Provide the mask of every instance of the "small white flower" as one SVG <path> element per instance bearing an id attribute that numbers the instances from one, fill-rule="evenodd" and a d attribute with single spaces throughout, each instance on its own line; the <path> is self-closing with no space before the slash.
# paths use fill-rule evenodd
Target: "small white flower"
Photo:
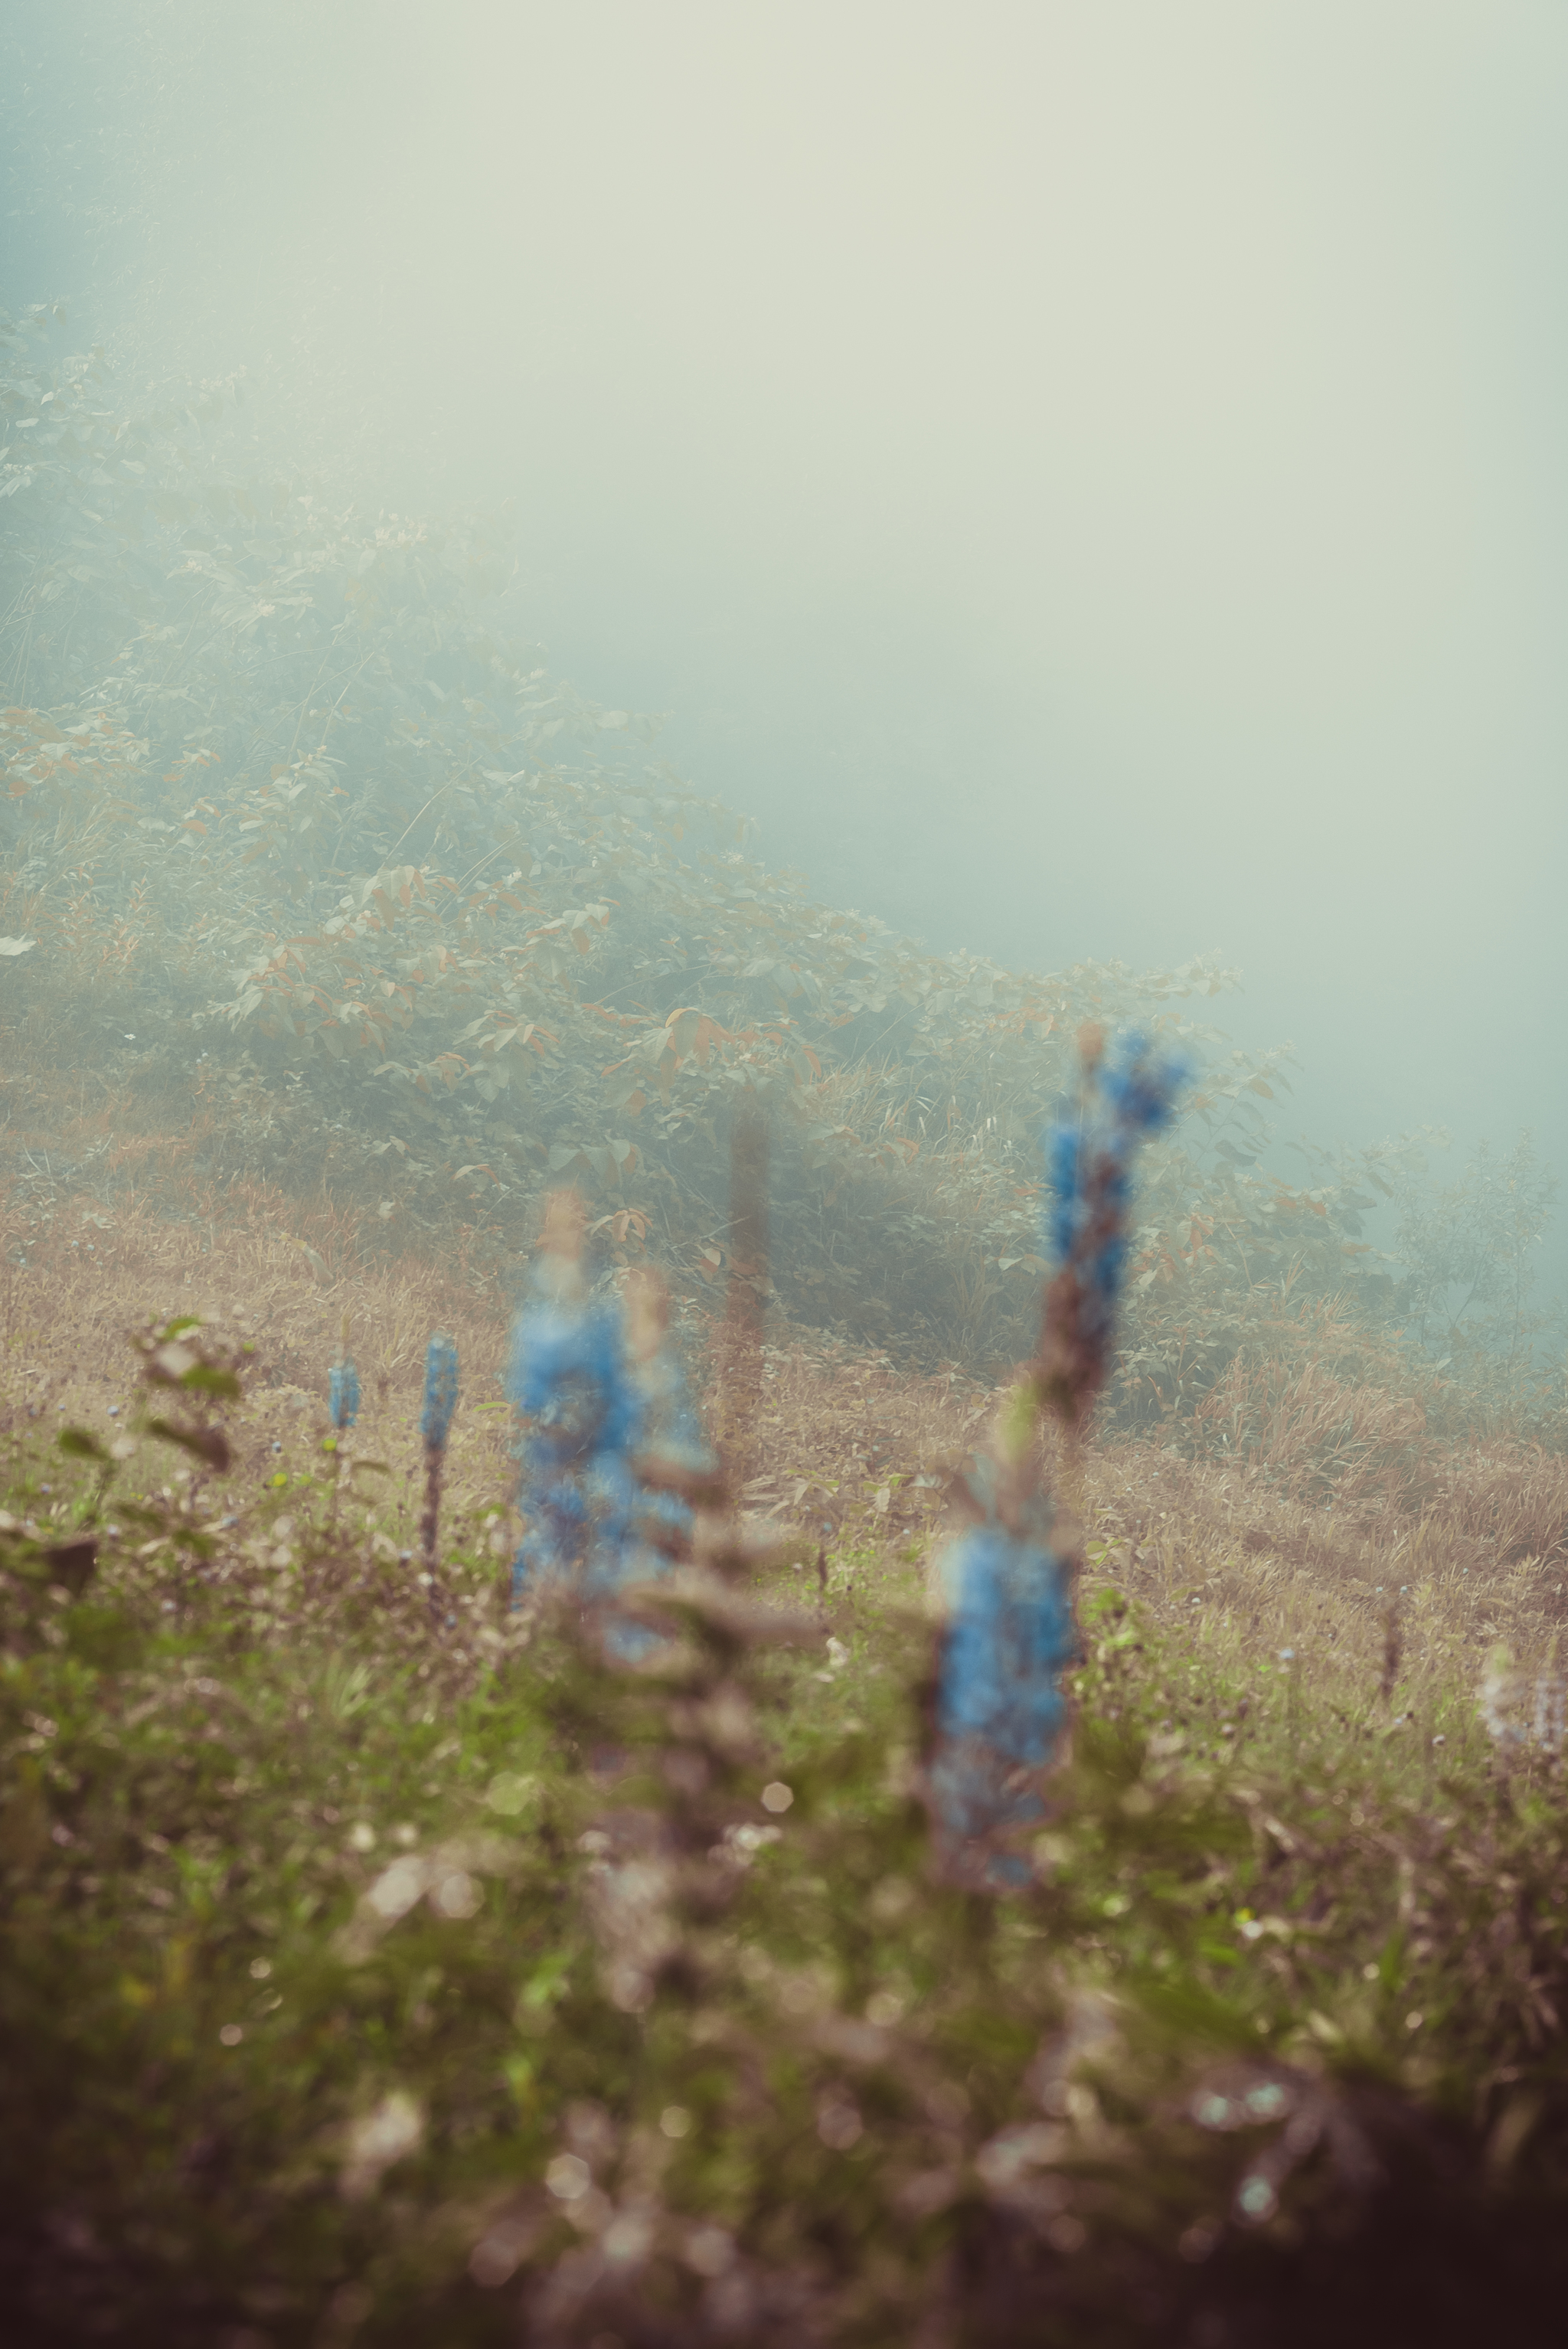
<path id="1" fill-rule="evenodd" d="M 407 2090 L 397 2089 L 388 2092 L 371 2112 L 351 2125 L 346 2136 L 341 2185 L 346 2199 L 363 2200 L 377 2190 L 384 2171 L 419 2147 L 425 2134 L 425 2116 L 422 2106 Z"/>

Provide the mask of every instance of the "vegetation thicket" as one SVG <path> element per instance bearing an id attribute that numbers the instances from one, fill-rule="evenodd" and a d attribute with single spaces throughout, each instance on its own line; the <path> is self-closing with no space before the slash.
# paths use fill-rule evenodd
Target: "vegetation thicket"
<path id="1" fill-rule="evenodd" d="M 484 621 L 508 574 L 501 528 L 362 522 L 261 460 L 234 384 L 136 396 L 41 315 L 7 328 L 0 403 L 4 1085 L 0 1592 L 1 2296 L 27 2341 L 265 2349 L 322 2344 L 1181 2344 L 1559 2339 L 1568 2286 L 1563 1622 L 1568 1550 L 1563 1404 L 1527 1279 L 1551 1192 L 1524 1143 L 1436 1196 L 1418 1188 L 1419 1143 L 1308 1158 L 1295 1186 L 1265 1171 L 1264 1105 L 1287 1081 L 1287 1055 L 1239 1055 L 1191 1015 L 1226 975 L 1085 968 L 1043 979 L 922 952 L 755 863 L 730 817 L 655 761 L 650 723 L 585 705 Z M 1039 1340 L 1041 1133 L 1083 1019 L 1140 1029 L 1197 1068 L 1186 1116 L 1149 1145 L 1099 1430 L 1037 1458 L 1081 1561 L 1072 1749 L 1022 1870 L 999 1895 L 934 1868 L 922 1785 L 933 1734 L 934 1559 L 946 1495 L 975 1479 L 997 1371 Z M 708 1424 L 733 1435 L 736 1329 L 751 1350 L 721 1586 L 676 1578 L 651 1657 L 617 1664 L 568 1612 L 511 1603 L 520 1528 L 505 1319 L 550 1187 L 577 1187 L 602 1294 L 656 1259 Z M 736 1127 L 769 1139 L 769 1279 L 729 1193 Z M 1362 1220 L 1386 1195 L 1399 1221 L 1385 1255 Z"/>
<path id="2" fill-rule="evenodd" d="M 1411 1307 L 1436 1329 L 1454 1282 L 1479 1272 L 1494 1322 L 1506 1265 L 1526 1271 L 1546 1204 L 1537 1172 L 1485 1226 L 1484 1266 L 1460 1262 L 1473 1212 L 1443 1237 L 1419 1202 L 1406 1217 L 1420 1294 L 1406 1298 L 1363 1226 L 1378 1199 L 1409 1194 L 1419 1139 L 1339 1155 L 1308 1150 L 1296 1185 L 1264 1171 L 1264 1105 L 1288 1084 L 1288 1053 L 1242 1054 L 1191 1015 L 1232 979 L 1212 957 L 1164 974 L 1092 965 L 1039 978 L 919 950 L 872 919 L 824 907 L 745 853 L 748 827 L 655 757 L 656 721 L 588 705 L 490 619 L 511 573 L 505 516 L 436 526 L 393 515 L 371 523 L 268 461 L 237 381 L 138 392 L 103 356 L 57 357 L 64 327 L 37 313 L 4 334 L 0 663 L 5 688 L 0 919 L 9 938 L 4 1018 L 27 1085 L 56 1065 L 93 1088 L 102 1152 L 152 1144 L 213 1185 L 283 1177 L 362 1210 L 361 1248 L 454 1244 L 478 1277 L 529 1244 L 545 1188 L 569 1179 L 591 1192 L 607 1258 L 652 1248 L 680 1281 L 716 1279 L 728 1267 L 727 1134 L 738 1102 L 769 1117 L 775 1280 L 791 1314 L 923 1363 L 998 1369 L 1029 1349 L 1037 1277 L 1038 1142 L 1082 1019 L 1158 1032 L 1203 1063 L 1190 1114 L 1151 1163 L 1113 1409 L 1125 1423 L 1187 1422 L 1241 1352 L 1260 1309 L 1279 1324 L 1348 1297 L 1354 1320 L 1389 1327 Z M 1518 1294 L 1512 1340 L 1529 1347 L 1528 1299 Z"/>

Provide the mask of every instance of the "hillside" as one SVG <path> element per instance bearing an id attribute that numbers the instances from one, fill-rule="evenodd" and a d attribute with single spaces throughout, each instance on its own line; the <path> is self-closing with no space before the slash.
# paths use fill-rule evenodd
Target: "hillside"
<path id="1" fill-rule="evenodd" d="M 528 1243 L 545 1186 L 569 1178 L 591 1191 L 606 1258 L 653 1250 L 682 1286 L 727 1267 L 727 1132 L 739 1102 L 769 1122 L 775 1284 L 792 1316 L 923 1364 L 993 1371 L 1027 1349 L 1037 1271 L 1037 1142 L 1082 1019 L 1160 1031 L 1203 1068 L 1191 1112 L 1151 1174 L 1123 1403 L 1139 1418 L 1191 1410 L 1236 1350 L 1233 1290 L 1287 1281 L 1293 1304 L 1349 1293 L 1386 1320 L 1392 1286 L 1362 1223 L 1419 1160 L 1415 1142 L 1338 1158 L 1311 1151 L 1293 1185 L 1261 1165 L 1266 1104 L 1288 1088 L 1288 1054 L 1242 1055 L 1200 1016 L 1231 977 L 1211 958 L 1166 973 L 1097 965 L 1036 978 L 921 949 L 869 917 L 821 905 L 747 853 L 748 825 L 657 759 L 657 720 L 589 706 L 492 624 L 509 573 L 506 520 L 366 519 L 266 464 L 237 382 L 133 394 L 101 353 L 73 359 L 63 324 L 36 315 L 4 335 L 0 669 L 12 706 L 1 722 L 0 901 L 11 1173 L 160 1160 L 219 1188 L 233 1180 L 316 1185 L 359 1224 L 362 1247 L 450 1246 L 479 1278 Z"/>
<path id="2" fill-rule="evenodd" d="M 1253 2349 L 1560 2333 L 1563 2172 L 1565 1413 L 1527 1277 L 1551 1192 L 1524 1143 L 1430 1197 L 1419 1136 L 1273 1172 L 1289 1053 L 1245 1056 L 1206 1021 L 1222 967 L 1022 974 L 925 950 L 761 863 L 742 821 L 659 762 L 656 721 L 586 704 L 500 628 L 507 522 L 372 519 L 267 462 L 238 383 L 138 391 L 43 313 L 5 327 L 0 380 L 0 1745 L 1 2296 L 43 2349 L 89 2339 L 201 2348 L 688 2349 L 686 2345 Z M 946 1630 L 938 1566 L 978 1455 L 999 1456 L 1003 1382 L 1037 1343 L 1047 1254 L 1040 1142 L 1086 1023 L 1144 1034 L 1189 1066 L 1183 1115 L 1141 1158 L 1109 1382 L 1085 1440 L 1035 1436 L 1079 1640 L 1060 1676 L 1072 1728 L 1046 1820 L 1005 1891 L 957 1881 L 935 1847 L 927 1767 Z M 665 1393 L 688 1381 L 721 1455 L 688 1540 L 710 1570 L 640 1599 L 660 1638 L 617 1654 L 576 1586 L 552 1607 L 513 1574 L 543 1504 L 507 1347 L 550 1192 L 584 1200 L 592 1330 L 668 1291 Z M 451 1438 L 433 1434 L 425 1346 L 442 1331 L 461 1367 Z"/>

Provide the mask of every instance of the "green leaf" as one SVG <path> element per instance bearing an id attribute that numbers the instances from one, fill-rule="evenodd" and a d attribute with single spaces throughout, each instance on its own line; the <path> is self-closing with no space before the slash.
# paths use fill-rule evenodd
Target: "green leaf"
<path id="1" fill-rule="evenodd" d="M 231 1464 L 231 1454 L 227 1440 L 220 1430 L 156 1417 L 145 1423 L 146 1432 L 192 1454 L 219 1475 L 226 1473 Z"/>
<path id="2" fill-rule="evenodd" d="M 105 1464 L 110 1464 L 111 1455 L 90 1432 L 78 1426 L 68 1426 L 57 1433 L 56 1441 L 57 1448 L 67 1456 L 89 1460 Z"/>

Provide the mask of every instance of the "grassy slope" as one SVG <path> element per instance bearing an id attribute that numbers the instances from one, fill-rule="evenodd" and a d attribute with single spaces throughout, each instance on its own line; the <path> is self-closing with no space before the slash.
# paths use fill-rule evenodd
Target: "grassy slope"
<path id="1" fill-rule="evenodd" d="M 411 1259 L 351 1276 L 301 1246 L 281 1200 L 246 1223 L 172 1226 L 123 1206 L 109 1230 L 59 1209 L 6 1294 L 7 1630 L 4 1669 L 7 2292 L 42 2340 L 481 2342 L 539 2339 L 1180 2340 L 1452 2337 L 1503 2306 L 1520 2341 L 1564 2281 L 1553 2239 L 1568 2098 L 1558 2046 L 1568 1868 L 1556 1762 L 1533 1744 L 1501 1749 L 1478 1723 L 1473 1689 L 1488 1644 L 1505 1637 L 1532 1674 L 1548 1670 L 1563 1575 L 1562 1464 L 1462 1454 L 1420 1518 L 1303 1507 L 1261 1479 L 1132 1444 L 1089 1454 L 1078 1478 L 1091 1568 L 1077 1765 L 1034 1892 L 993 1914 L 928 1886 L 909 1778 L 934 1494 L 912 1479 L 975 1438 L 986 1398 L 962 1380 L 900 1381 L 882 1361 L 779 1344 L 744 1461 L 749 1503 L 822 1527 L 826 1583 L 786 1568 L 772 1597 L 809 1609 L 806 1645 L 714 1664 L 743 1722 L 687 1730 L 725 1889 L 691 1903 L 651 2006 L 617 2005 L 614 1964 L 658 1930 L 654 1910 L 605 1918 L 593 1837 L 624 1832 L 606 1746 L 655 1766 L 674 1715 L 502 1609 L 507 1424 L 489 1403 L 504 1333 L 459 1284 Z M 134 1360 L 114 1331 L 167 1308 L 217 1313 L 258 1347 L 222 1485 L 141 1444 L 102 1498 L 100 1571 L 77 1601 L 48 1588 L 37 1549 L 77 1527 L 98 1475 L 50 1450 L 61 1420 L 111 1442 L 134 1403 Z M 407 1562 L 418 1340 L 438 1319 L 463 1341 L 465 1379 L 445 1520 L 449 1627 L 438 1635 Z M 324 1371 L 345 1309 L 369 1378 L 357 1453 L 390 1465 L 337 1480 L 322 1448 Z M 410 1910 L 390 1925 L 364 1903 L 395 1860 L 428 1864 Z M 588 2164 L 593 2189 L 564 2201 L 540 2184 L 563 2153 Z M 759 1799 L 776 1777 L 796 1795 L 781 1821 Z"/>

